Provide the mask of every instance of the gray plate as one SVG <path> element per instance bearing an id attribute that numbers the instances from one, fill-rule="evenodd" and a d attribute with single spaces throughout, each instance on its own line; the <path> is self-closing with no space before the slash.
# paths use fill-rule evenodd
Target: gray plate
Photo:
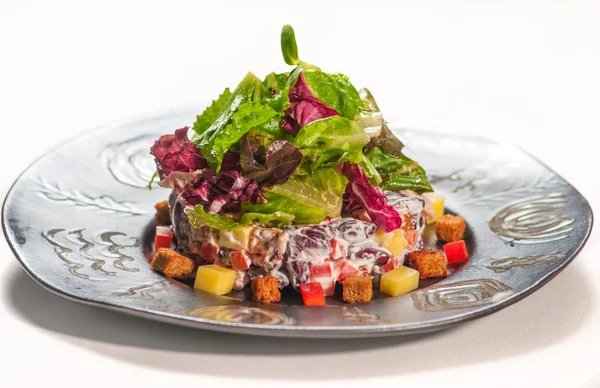
<path id="1" fill-rule="evenodd" d="M 158 136 L 194 122 L 196 110 L 114 125 L 80 136 L 41 158 L 23 173 L 7 195 L 3 210 L 4 233 L 15 255 L 30 275 L 49 290 L 74 300 L 168 322 L 206 329 L 261 335 L 319 337 L 363 337 L 422 332 L 440 329 L 494 312 L 525 297 L 555 276 L 573 259 L 588 238 L 592 225 L 592 212 L 588 203 L 576 189 L 539 162 L 516 147 L 479 137 L 444 134 L 415 128 L 394 130 L 408 146 L 407 152 L 426 168 L 436 189 L 445 196 L 448 210 L 463 215 L 468 224 L 466 239 L 472 257 L 468 262 L 452 269 L 451 276 L 434 284 L 425 282 L 420 289 L 401 297 L 380 297 L 368 304 L 345 305 L 333 297 L 323 308 L 302 307 L 293 296 L 276 305 L 254 304 L 243 291 L 231 297 L 218 297 L 195 291 L 187 285 L 165 278 L 150 269 L 147 260 L 153 233 L 153 205 L 169 196 L 165 189 L 147 190 L 146 185 L 155 167 L 148 148 Z"/>

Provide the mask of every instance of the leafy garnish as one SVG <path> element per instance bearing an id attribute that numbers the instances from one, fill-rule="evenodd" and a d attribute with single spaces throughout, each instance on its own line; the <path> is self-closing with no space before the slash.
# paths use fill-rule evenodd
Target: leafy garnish
<path id="1" fill-rule="evenodd" d="M 337 111 L 327 106 L 313 95 L 306 82 L 304 72 L 300 72 L 289 90 L 287 97 L 289 101 L 289 106 L 284 113 L 284 118 L 281 125 L 287 132 L 293 136 L 297 135 L 301 128 L 313 121 L 339 115 Z M 294 81 L 295 69 L 288 78 L 288 84 Z"/>
<path id="2" fill-rule="evenodd" d="M 202 114 L 197 116 L 196 120 L 193 126 L 193 130 L 199 135 L 203 133 L 207 129 L 211 126 L 223 109 L 225 105 L 231 96 L 230 88 L 226 88 L 223 93 L 219 96 L 217 100 L 214 100 L 210 106 L 206 108 Z"/>
<path id="3" fill-rule="evenodd" d="M 244 214 L 238 222 L 227 214 L 218 215 L 205 212 L 202 206 L 196 206 L 193 208 L 186 208 L 185 212 L 190 222 L 194 228 L 200 228 L 206 226 L 223 231 L 231 231 L 252 224 L 256 224 L 273 227 L 281 227 L 292 223 L 294 216 L 284 212 L 275 212 L 270 214 L 250 213 Z"/>
<path id="4" fill-rule="evenodd" d="M 285 183 L 294 173 L 302 161 L 303 156 L 299 149 L 289 142 L 285 140 L 277 140 L 273 141 L 267 140 L 267 136 L 259 133 L 253 136 L 249 133 L 242 139 L 241 146 L 241 155 L 240 159 L 243 175 L 256 180 L 262 186 L 266 186 L 279 185 Z"/>
<path id="5" fill-rule="evenodd" d="M 215 171 L 219 171 L 223 155 L 229 148 L 223 149 L 226 141 L 222 140 L 220 150 L 213 149 L 213 145 L 217 137 L 223 137 L 220 134 L 230 122 L 233 116 L 238 110 L 242 104 L 252 101 L 257 102 L 261 101 L 264 93 L 264 87 L 261 81 L 253 73 L 248 73 L 236 88 L 227 101 L 219 114 L 212 124 L 194 140 L 194 144 L 200 149 L 210 165 Z M 244 134 L 242 133 L 230 145 L 236 142 Z"/>
<path id="6" fill-rule="evenodd" d="M 319 68 L 313 65 L 307 63 L 300 60 L 298 54 L 298 50 L 295 35 L 293 28 L 289 25 L 284 25 L 281 32 L 281 47 L 284 60 L 288 65 L 300 65 L 306 69 L 312 69 L 319 70 Z"/>
<path id="7" fill-rule="evenodd" d="M 323 165 L 328 166 L 336 165 L 346 161 L 359 162 L 362 158 L 362 148 L 369 141 L 368 137 L 360 127 L 354 121 L 338 116 L 328 118 L 316 121 L 304 126 L 293 141 L 294 145 L 301 149 L 305 159 L 311 160 L 311 169 L 316 169 Z"/>
<path id="8" fill-rule="evenodd" d="M 207 167 L 207 162 L 201 153 L 188 138 L 187 134 L 189 129 L 188 127 L 184 127 L 175 131 L 175 133 L 161 136 L 154 144 L 151 148 L 150 152 L 155 158 L 158 173 L 161 180 L 165 179 L 171 172 L 191 173 L 197 170 Z"/>
<path id="9" fill-rule="evenodd" d="M 399 214 L 388 202 L 387 198 L 380 189 L 374 186 L 370 183 L 361 167 L 357 164 L 344 163 L 340 167 L 340 172 L 350 181 L 346 188 L 344 196 L 344 203 L 347 211 L 352 211 L 362 209 L 366 210 L 373 223 L 386 232 L 390 232 L 399 228 L 402 224 L 402 220 Z"/>
<path id="10" fill-rule="evenodd" d="M 148 190 L 152 191 L 152 186 L 154 182 L 158 176 L 158 171 L 155 171 L 150 179 L 150 180 L 147 186 Z"/>
<path id="11" fill-rule="evenodd" d="M 294 223 L 303 224 L 319 223 L 328 216 L 334 218 L 340 216 L 342 205 L 342 195 L 347 182 L 346 178 L 338 174 L 331 168 L 322 168 L 309 175 L 303 176 L 295 175 L 284 184 L 275 186 L 264 193 L 268 202 L 254 205 L 247 203 L 242 203 L 242 211 L 247 212 L 270 213 L 281 211 L 295 215 Z"/>
<path id="12" fill-rule="evenodd" d="M 239 171 L 231 170 L 214 175 L 204 174 L 200 176 L 181 193 L 183 197 L 190 205 L 202 205 L 205 211 L 210 214 L 229 213 L 234 213 L 239 212 L 243 201 L 248 201 L 253 203 L 264 202 L 265 198 L 256 181 L 240 175 Z"/>
<path id="13" fill-rule="evenodd" d="M 342 74 L 331 74 L 320 71 L 305 71 L 304 74 L 308 87 L 315 97 L 329 107 L 335 110 L 342 116 L 352 120 L 361 110 L 364 104 L 358 92 L 350 82 L 346 76 Z"/>
<path id="14" fill-rule="evenodd" d="M 367 157 L 378 171 L 382 178 L 382 188 L 385 190 L 392 190 L 396 191 L 403 190 L 411 190 L 420 193 L 434 191 L 429 183 L 425 170 L 416 162 L 402 154 L 398 157 L 392 156 L 385 153 L 379 147 L 375 147 L 366 152 Z"/>

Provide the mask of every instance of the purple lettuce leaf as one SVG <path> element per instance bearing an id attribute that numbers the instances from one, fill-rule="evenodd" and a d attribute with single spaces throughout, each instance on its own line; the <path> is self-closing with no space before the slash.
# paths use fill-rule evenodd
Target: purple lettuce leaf
<path id="1" fill-rule="evenodd" d="M 184 127 L 176 130 L 174 134 L 164 135 L 157 140 L 151 148 L 150 152 L 155 158 L 159 178 L 163 180 L 169 176 L 172 172 L 191 173 L 207 167 L 207 163 L 200 150 L 187 138 L 188 127 Z M 184 178 L 181 175 L 180 179 Z"/>
<path id="2" fill-rule="evenodd" d="M 247 201 L 255 204 L 259 202 L 265 202 L 266 200 L 256 181 L 243 176 L 237 171 L 231 170 L 221 172 L 215 176 L 211 170 L 210 174 L 204 174 L 196 178 L 182 193 L 183 198 L 191 205 L 202 205 L 204 211 L 210 214 L 236 213 L 241 210 L 241 202 Z"/>
<path id="3" fill-rule="evenodd" d="M 346 210 L 350 212 L 362 209 L 366 210 L 373 223 L 386 232 L 390 232 L 399 228 L 402 224 L 402 220 L 399 214 L 388 202 L 387 198 L 381 190 L 371 184 L 361 167 L 357 164 L 351 164 L 346 162 L 339 166 L 339 170 L 349 181 L 344 194 L 344 202 Z"/>
<path id="4" fill-rule="evenodd" d="M 241 148 L 241 156 L 240 160 L 244 176 L 254 179 L 262 186 L 271 186 L 284 184 L 293 174 L 301 163 L 303 158 L 301 151 L 291 143 L 285 140 L 277 140 L 268 145 L 265 137 L 260 134 L 252 137 L 250 132 L 242 139 Z"/>
<path id="5" fill-rule="evenodd" d="M 314 96 L 307 84 L 304 74 L 300 73 L 298 78 L 294 86 L 290 88 L 289 94 L 290 106 L 285 112 L 284 117 L 280 125 L 294 137 L 303 126 L 316 120 L 333 116 L 340 116 L 336 110 L 330 108 Z"/>

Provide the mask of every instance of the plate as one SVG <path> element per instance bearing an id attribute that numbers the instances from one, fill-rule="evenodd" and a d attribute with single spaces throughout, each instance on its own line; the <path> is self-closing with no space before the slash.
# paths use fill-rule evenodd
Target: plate
<path id="1" fill-rule="evenodd" d="M 263 305 L 252 302 L 244 292 L 229 296 L 215 296 L 195 291 L 187 285 L 153 272 L 148 263 L 154 230 L 153 205 L 169 197 L 166 189 L 146 189 L 155 167 L 148 149 L 159 136 L 193 122 L 198 109 L 193 109 L 108 126 L 82 135 L 42 157 L 20 176 L 7 195 L 3 209 L 4 233 L 15 255 L 29 274 L 47 289 L 73 300 L 173 323 L 204 329 L 259 335 L 311 337 L 362 337 L 404 334 L 437 330 L 492 313 L 521 299 L 539 288 L 560 272 L 577 254 L 589 236 L 593 220 L 591 208 L 585 198 L 572 186 L 537 160 L 513 145 L 480 137 L 437 132 L 417 127 L 389 125 L 407 145 L 406 153 L 420 162 L 427 170 L 434 188 L 445 196 L 448 210 L 463 216 L 468 224 L 466 239 L 472 256 L 468 262 L 452 270 L 451 276 L 434 284 L 426 284 L 410 294 L 395 298 L 381 297 L 367 304 L 346 305 L 333 298 L 326 307 L 313 308 L 300 305 L 292 298 L 279 304 Z"/>

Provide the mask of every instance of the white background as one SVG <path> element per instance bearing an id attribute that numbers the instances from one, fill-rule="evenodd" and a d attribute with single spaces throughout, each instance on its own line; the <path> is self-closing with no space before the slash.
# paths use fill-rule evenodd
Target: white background
<path id="1" fill-rule="evenodd" d="M 347 73 L 356 86 L 368 85 L 385 113 L 415 121 L 423 121 L 509 139 L 532 153 L 576 186 L 599 214 L 598 135 L 600 128 L 600 3 L 568 1 L 549 3 L 487 1 L 476 4 L 455 1 L 421 2 L 324 2 L 191 2 L 107 1 L 20 1 L 0 3 L 0 197 L 24 168 L 47 150 L 82 131 L 119 119 L 194 104 L 216 97 L 225 86 L 234 86 L 249 69 L 262 76 L 273 70 L 286 70 L 278 49 L 281 24 L 294 25 L 302 58 L 327 70 Z M 517 387 L 600 387 L 600 308 L 600 241 L 597 228 L 582 253 L 563 273 L 532 296 L 494 315 L 433 335 L 367 340 L 286 340 L 232 336 L 167 326 L 68 302 L 46 292 L 26 276 L 3 240 L 0 244 L 0 386 L 108 387 L 185 385 L 198 387 L 245 386 L 275 387 L 338 386 L 370 386 Z"/>

